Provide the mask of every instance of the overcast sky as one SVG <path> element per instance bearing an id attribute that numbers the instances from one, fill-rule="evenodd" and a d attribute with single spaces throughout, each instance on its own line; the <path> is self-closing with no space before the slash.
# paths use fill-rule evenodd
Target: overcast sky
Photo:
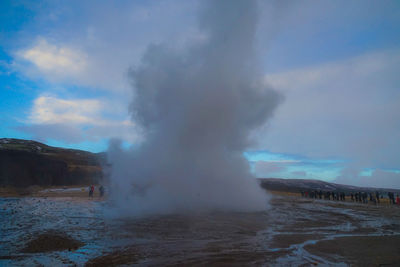
<path id="1" fill-rule="evenodd" d="M 257 32 L 257 51 L 262 64 L 264 82 L 283 94 L 284 99 L 269 122 L 253 134 L 255 142 L 246 154 L 256 175 L 262 177 L 312 178 L 349 184 L 400 188 L 400 1 L 367 1 L 259 1 L 260 19 Z M 166 44 L 171 47 L 184 47 L 201 41 L 206 37 L 197 26 L 197 13 L 199 2 L 190 0 L 168 1 L 52 1 L 0 1 L 0 137 L 8 137 L 34 139 L 49 144 L 98 151 L 106 151 L 109 138 L 115 137 L 123 139 L 126 145 L 140 143 L 143 137 L 127 110 L 133 96 L 127 70 L 137 67 L 148 44 Z"/>

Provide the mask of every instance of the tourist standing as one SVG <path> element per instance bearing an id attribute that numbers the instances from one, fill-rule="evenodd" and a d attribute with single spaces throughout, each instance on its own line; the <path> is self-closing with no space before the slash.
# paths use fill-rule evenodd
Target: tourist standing
<path id="1" fill-rule="evenodd" d="M 92 184 L 89 188 L 89 197 L 93 197 L 94 190 L 94 186 Z"/>

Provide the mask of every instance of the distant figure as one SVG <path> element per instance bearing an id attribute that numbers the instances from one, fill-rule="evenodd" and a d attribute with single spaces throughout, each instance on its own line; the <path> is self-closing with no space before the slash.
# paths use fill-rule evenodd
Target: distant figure
<path id="1" fill-rule="evenodd" d="M 104 191 L 104 188 L 102 184 L 99 188 L 100 196 L 101 197 L 103 197 L 105 189 Z"/>
<path id="2" fill-rule="evenodd" d="M 400 204 L 400 198 L 398 194 L 397 194 L 396 198 L 396 202 L 399 206 Z"/>
<path id="3" fill-rule="evenodd" d="M 93 197 L 94 190 L 94 186 L 92 184 L 89 188 L 89 197 Z"/>
<path id="4" fill-rule="evenodd" d="M 395 204 L 395 202 L 394 193 L 390 192 L 388 192 L 389 202 L 391 204 Z"/>
<path id="5" fill-rule="evenodd" d="M 377 202 L 372 192 L 369 193 L 370 197 L 370 201 L 373 202 L 376 206 Z"/>
<path id="6" fill-rule="evenodd" d="M 351 198 L 351 201 L 355 202 L 354 201 L 354 194 L 352 193 L 350 194 Z"/>
<path id="7" fill-rule="evenodd" d="M 380 203 L 380 199 L 379 201 L 380 196 L 378 191 L 376 191 L 375 195 L 377 203 L 379 204 Z"/>
<path id="8" fill-rule="evenodd" d="M 363 199 L 364 203 L 366 203 L 367 205 L 368 201 L 368 194 L 365 192 L 363 192 Z"/>

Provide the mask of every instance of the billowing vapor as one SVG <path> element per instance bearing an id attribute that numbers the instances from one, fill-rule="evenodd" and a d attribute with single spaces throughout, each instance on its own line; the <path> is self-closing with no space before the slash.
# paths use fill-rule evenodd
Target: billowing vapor
<path id="1" fill-rule="evenodd" d="M 130 71 L 134 92 L 134 97 L 131 107 L 131 113 L 134 121 L 143 129 L 144 141 L 139 146 L 127 151 L 122 149 L 117 145 L 110 145 L 109 158 L 112 165 L 111 179 L 113 198 L 122 203 L 121 207 L 132 214 L 145 214 L 217 209 L 242 210 L 261 210 L 267 208 L 267 196 L 250 173 L 249 164 L 242 154 L 250 143 L 249 134 L 268 120 L 281 99 L 280 95 L 272 89 L 266 88 L 261 79 L 254 49 L 254 43 L 257 20 L 257 6 L 255 1 L 215 1 L 203 2 L 199 18 L 199 28 L 204 38 L 199 42 L 184 49 L 173 49 L 165 45 L 153 45 L 149 46 L 138 67 Z"/>

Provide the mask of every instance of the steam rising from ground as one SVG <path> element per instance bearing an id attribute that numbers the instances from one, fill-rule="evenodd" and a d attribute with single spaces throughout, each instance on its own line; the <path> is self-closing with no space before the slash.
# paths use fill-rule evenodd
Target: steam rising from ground
<path id="1" fill-rule="evenodd" d="M 110 145 L 109 156 L 112 167 L 111 179 L 113 198 L 123 204 L 122 208 L 131 213 L 136 214 L 162 213 L 208 209 L 253 210 L 265 209 L 267 205 L 266 196 L 250 173 L 248 161 L 243 157 L 243 152 L 249 144 L 249 134 L 267 121 L 280 101 L 281 95 L 262 84 L 253 47 L 257 21 L 257 7 L 255 1 L 215 1 L 203 2 L 199 18 L 199 29 L 205 37 L 201 42 L 184 49 L 172 49 L 164 45 L 150 45 L 143 57 L 139 67 L 130 71 L 134 92 L 134 99 L 131 106 L 132 117 L 142 127 L 145 139 L 140 146 L 125 152 L 116 144 Z"/>

